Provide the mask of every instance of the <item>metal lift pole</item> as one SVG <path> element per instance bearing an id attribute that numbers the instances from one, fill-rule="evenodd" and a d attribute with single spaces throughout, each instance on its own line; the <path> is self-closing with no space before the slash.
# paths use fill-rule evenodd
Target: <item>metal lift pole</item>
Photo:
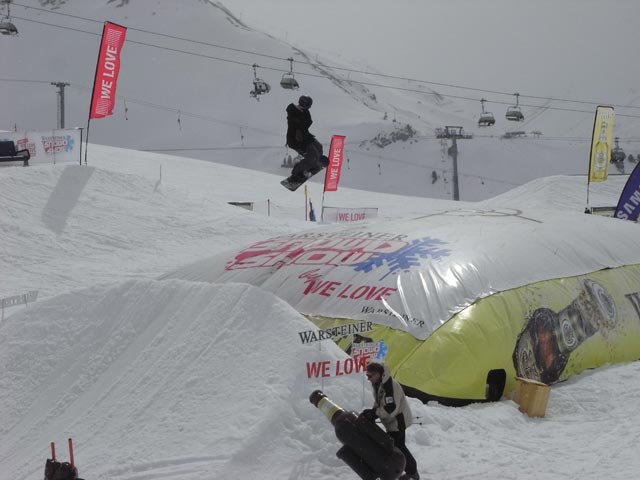
<path id="1" fill-rule="evenodd" d="M 440 128 L 436 129 L 436 137 L 450 139 L 452 140 L 452 145 L 448 152 L 453 160 L 453 177 L 452 181 L 453 185 L 453 201 L 459 201 L 458 163 L 457 161 L 458 154 L 457 139 L 469 139 L 473 138 L 473 135 L 463 133 L 463 127 L 459 126 L 445 126 L 445 129 Z"/>

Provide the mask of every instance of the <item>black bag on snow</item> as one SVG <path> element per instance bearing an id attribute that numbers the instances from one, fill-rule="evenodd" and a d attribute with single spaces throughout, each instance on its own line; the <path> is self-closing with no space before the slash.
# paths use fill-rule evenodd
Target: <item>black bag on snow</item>
<path id="1" fill-rule="evenodd" d="M 78 472 L 76 467 L 71 465 L 69 462 L 59 462 L 48 458 L 45 467 L 45 475 L 44 480 L 78 480 Z"/>

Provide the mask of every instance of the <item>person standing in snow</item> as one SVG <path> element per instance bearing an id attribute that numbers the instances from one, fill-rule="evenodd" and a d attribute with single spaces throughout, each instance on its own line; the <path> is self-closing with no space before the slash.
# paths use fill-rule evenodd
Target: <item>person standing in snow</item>
<path id="1" fill-rule="evenodd" d="M 374 401 L 374 407 L 363 411 L 361 415 L 372 421 L 379 417 L 388 435 L 393 439 L 396 447 L 404 454 L 406 462 L 404 474 L 398 480 L 420 480 L 415 459 L 407 447 L 405 441 L 405 430 L 412 424 L 412 414 L 402 387 L 390 374 L 388 366 L 377 362 L 370 362 L 366 368 L 366 375 L 372 386 Z"/>
<path id="2" fill-rule="evenodd" d="M 293 167 L 290 180 L 294 182 L 304 182 L 308 176 L 304 174 L 315 169 L 318 170 L 327 166 L 329 162 L 327 157 L 323 155 L 323 147 L 309 131 L 310 126 L 313 122 L 309 111 L 313 102 L 311 97 L 302 95 L 298 100 L 298 104 L 291 103 L 286 107 L 288 129 L 287 127 L 286 142 L 288 146 L 304 157 Z"/>

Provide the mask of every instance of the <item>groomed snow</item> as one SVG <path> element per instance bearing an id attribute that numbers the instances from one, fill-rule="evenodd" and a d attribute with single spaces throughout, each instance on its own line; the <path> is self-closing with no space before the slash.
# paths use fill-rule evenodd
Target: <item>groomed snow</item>
<path id="1" fill-rule="evenodd" d="M 193 479 L 357 479 L 356 475 L 334 456 L 339 444 L 328 421 L 307 399 L 316 387 L 347 409 L 360 410 L 372 402 L 361 373 L 322 380 L 307 378 L 306 362 L 347 358 L 331 342 L 302 346 L 297 333 L 313 325 L 278 298 L 245 284 L 218 285 L 156 278 L 167 271 L 222 250 L 281 234 L 315 227 L 304 220 L 304 194 L 283 191 L 276 176 L 205 162 L 90 145 L 89 166 L 37 164 L 29 168 L 4 166 L 0 169 L 0 225 L 4 242 L 0 259 L 0 291 L 3 297 L 39 290 L 37 303 L 6 309 L 0 327 L 0 468 L 3 478 L 41 480 L 50 440 L 57 442 L 59 458 L 67 460 L 66 439 L 72 436 L 81 477 L 92 480 Z M 640 363 L 634 362 L 587 372 L 552 388 L 546 417 L 533 419 L 521 414 L 512 400 L 454 408 L 410 401 L 419 423 L 408 429 L 407 442 L 417 459 L 422 479 L 635 479 L 640 463 L 636 450 L 640 429 L 637 405 Z M 326 202 L 354 206 L 378 206 L 382 217 L 393 218 L 447 208 L 471 208 L 475 205 L 341 189 L 327 196 Z M 583 210 L 586 184 L 583 177 L 550 177 L 521 187 L 515 196 L 519 205 Z M 616 180 L 592 187 L 593 204 L 614 204 L 623 184 Z M 227 201 L 255 201 L 254 213 L 227 205 Z M 322 184 L 310 183 L 309 194 L 319 208 Z M 505 194 L 493 204 L 516 202 Z"/>

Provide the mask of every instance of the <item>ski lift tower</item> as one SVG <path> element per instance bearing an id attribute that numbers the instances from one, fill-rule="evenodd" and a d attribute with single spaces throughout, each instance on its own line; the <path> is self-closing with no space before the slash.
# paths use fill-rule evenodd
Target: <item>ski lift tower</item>
<path id="1" fill-rule="evenodd" d="M 65 129 L 65 87 L 71 85 L 66 82 L 51 82 L 51 85 L 58 87 L 57 98 L 57 129 Z"/>
<path id="2" fill-rule="evenodd" d="M 459 201 L 458 173 L 457 156 L 458 152 L 457 145 L 457 139 L 472 139 L 474 135 L 463 133 L 463 127 L 459 126 L 446 126 L 443 128 L 436 128 L 436 138 L 443 139 L 452 139 L 452 145 L 448 151 L 453 160 L 453 201 Z"/>

